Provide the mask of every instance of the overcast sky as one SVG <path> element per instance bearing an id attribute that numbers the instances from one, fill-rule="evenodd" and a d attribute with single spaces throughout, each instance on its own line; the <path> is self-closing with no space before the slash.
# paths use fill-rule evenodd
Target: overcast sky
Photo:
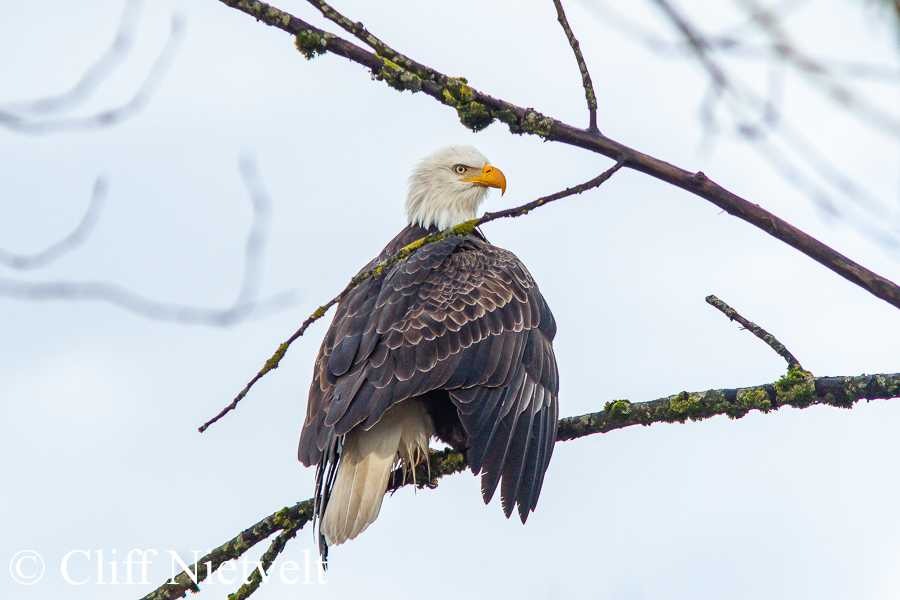
<path id="1" fill-rule="evenodd" d="M 485 209 L 509 208 L 587 180 L 612 164 L 608 159 L 570 147 L 512 134 L 500 123 L 474 135 L 459 124 L 454 111 L 423 95 L 400 94 L 338 56 L 304 60 L 288 36 L 214 0 L 157 0 L 141 5 L 132 50 L 85 103 L 53 118 L 89 116 L 127 102 L 147 78 L 178 14 L 185 28 L 170 68 L 141 112 L 108 128 L 36 133 L 0 128 L 0 248 L 20 254 L 37 253 L 71 233 L 84 214 L 98 175 L 109 183 L 104 210 L 84 244 L 43 268 L 23 271 L 0 265 L 0 598 L 141 598 L 170 576 L 170 551 L 192 560 L 275 511 L 312 496 L 314 473 L 295 460 L 312 365 L 327 323 L 316 323 L 232 414 L 200 435 L 196 428 L 223 408 L 314 309 L 333 295 L 402 228 L 406 177 L 418 159 L 447 143 L 473 143 L 507 175 L 507 194 L 490 194 Z M 866 402 L 849 411 L 823 407 L 623 430 L 556 445 L 537 509 L 525 525 L 504 518 L 498 500 L 485 507 L 471 473 L 446 478 L 435 491 L 402 490 L 385 500 L 379 520 L 355 541 L 331 550 L 327 584 L 303 584 L 303 564 L 317 555 L 312 530 L 300 530 L 254 598 L 551 597 L 638 599 L 884 599 L 900 597 L 900 401 Z M 515 252 L 529 268 L 556 315 L 561 417 L 596 411 L 611 399 L 649 400 L 681 392 L 774 382 L 786 369 L 782 358 L 703 301 L 713 293 L 778 337 L 807 369 L 820 376 L 896 372 L 900 363 L 900 311 L 712 204 L 640 173 L 622 171 L 598 190 L 483 229 L 492 243 Z M 596 85 L 600 131 L 624 144 L 710 178 L 889 279 L 900 282 L 900 251 L 883 240 L 900 237 L 897 136 L 822 97 L 821 86 L 787 68 L 783 79 L 749 54 L 724 63 L 762 98 L 770 88 L 794 137 L 769 146 L 737 136 L 727 99 L 712 108 L 720 129 L 711 133 L 700 118 L 709 78 L 693 59 L 648 47 L 627 24 L 637 22 L 664 40 L 680 40 L 653 1 L 626 3 L 630 21 L 616 20 L 602 1 L 569 1 L 566 6 Z M 578 126 L 588 124 L 580 77 L 551 2 L 365 2 L 345 0 L 335 5 L 395 48 L 449 75 L 466 77 L 476 89 Z M 122 15 L 123 0 L 79 2 L 0 3 L 0 111 L 70 89 L 110 46 Z M 239 171 L 240 156 L 252 157 L 271 203 L 260 295 L 294 292 L 291 307 L 223 328 L 148 319 L 104 300 L 30 301 L 9 297 L 13 282 L 104 282 L 157 302 L 226 310 L 239 294 L 253 209 Z M 896 37 L 882 12 L 857 0 L 820 0 L 801 4 L 783 23 L 795 43 L 813 56 L 899 68 Z M 708 32 L 729 32 L 747 19 L 730 2 L 690 2 L 691 17 Z M 885 111 L 897 113 L 897 74 L 890 80 L 839 80 Z M 802 160 L 818 155 L 866 190 L 850 200 Z M 17 584 L 8 566 L 24 549 L 39 553 L 46 567 L 40 582 Z M 138 565 L 125 585 L 125 558 L 133 550 L 155 550 L 143 586 Z M 288 0 L 276 6 L 333 31 L 305 1 Z M 223 598 L 238 587 L 213 576 L 198 598 Z M 299 564 L 299 582 L 281 581 L 284 560 Z M 797 186 L 783 177 L 795 167 L 806 183 Z M 254 561 L 269 545 L 263 542 L 247 555 Z"/>

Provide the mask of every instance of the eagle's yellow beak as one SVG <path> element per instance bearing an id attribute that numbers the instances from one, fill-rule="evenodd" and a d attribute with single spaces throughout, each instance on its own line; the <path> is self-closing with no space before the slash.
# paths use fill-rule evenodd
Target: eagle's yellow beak
<path id="1" fill-rule="evenodd" d="M 497 168 L 487 164 L 483 169 L 483 173 L 478 176 L 461 179 L 462 182 L 471 182 L 477 185 L 492 187 L 501 189 L 501 196 L 505 193 L 506 185 L 506 180 L 504 174 Z"/>

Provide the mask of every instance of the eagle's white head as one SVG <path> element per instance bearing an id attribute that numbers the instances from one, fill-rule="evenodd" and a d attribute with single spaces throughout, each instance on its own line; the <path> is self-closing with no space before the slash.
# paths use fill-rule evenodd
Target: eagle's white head
<path id="1" fill-rule="evenodd" d="M 505 194 L 506 178 L 500 170 L 490 165 L 488 159 L 471 145 L 450 145 L 442 148 L 422 160 L 413 170 L 409 178 L 406 208 L 408 222 L 427 228 L 432 225 L 442 230 L 475 218 L 479 205 L 484 201 L 489 187 L 499 188 Z"/>

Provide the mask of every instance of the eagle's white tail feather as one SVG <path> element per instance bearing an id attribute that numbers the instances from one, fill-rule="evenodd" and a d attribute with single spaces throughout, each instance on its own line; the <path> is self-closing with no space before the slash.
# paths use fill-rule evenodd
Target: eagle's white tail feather
<path id="1" fill-rule="evenodd" d="M 336 477 L 320 528 L 329 546 L 337 545 L 354 538 L 367 528 L 378 516 L 392 469 L 399 459 L 405 473 L 423 460 L 427 460 L 428 442 L 434 431 L 433 423 L 423 402 L 416 398 L 400 402 L 391 407 L 373 427 L 367 431 L 360 428 L 353 429 L 345 435 Z"/>

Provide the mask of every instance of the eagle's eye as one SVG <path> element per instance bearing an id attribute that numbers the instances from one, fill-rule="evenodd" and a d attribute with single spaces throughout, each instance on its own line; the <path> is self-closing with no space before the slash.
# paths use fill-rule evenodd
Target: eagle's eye
<path id="1" fill-rule="evenodd" d="M 456 165 L 455 167 L 454 165 L 454 170 L 456 173 L 461 175 L 466 173 L 468 170 L 465 166 L 461 165 Z"/>

